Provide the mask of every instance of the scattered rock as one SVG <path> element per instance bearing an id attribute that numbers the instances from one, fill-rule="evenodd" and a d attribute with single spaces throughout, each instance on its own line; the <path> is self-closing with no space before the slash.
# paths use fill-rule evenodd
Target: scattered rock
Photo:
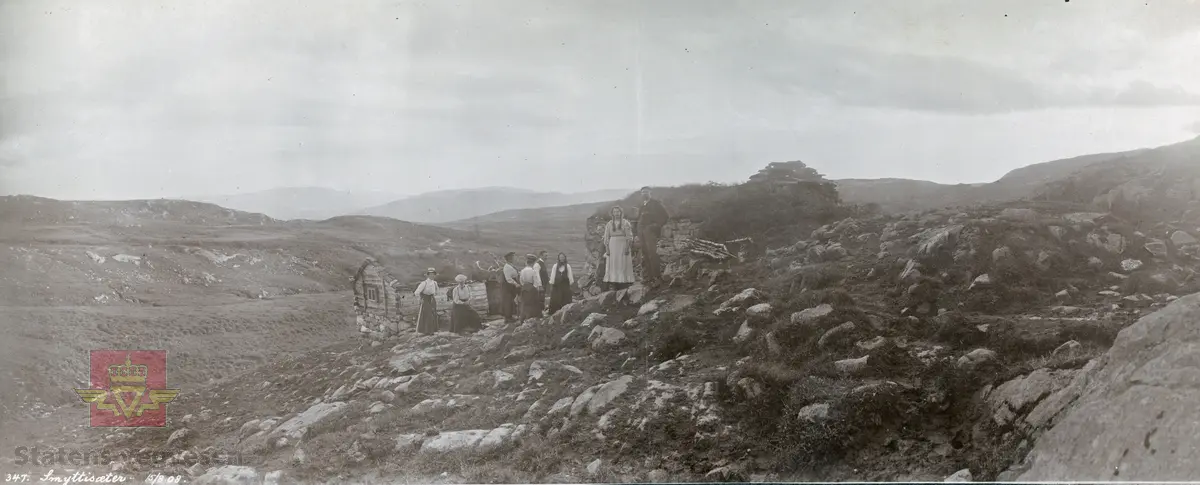
<path id="1" fill-rule="evenodd" d="M 589 463 L 586 468 L 586 471 L 589 476 L 594 478 L 599 475 L 601 469 L 602 461 L 601 459 L 596 459 Z"/>
<path id="2" fill-rule="evenodd" d="M 604 323 L 607 316 L 606 314 L 598 313 L 592 313 L 587 316 L 580 325 L 582 327 L 592 327 Z"/>
<path id="3" fill-rule="evenodd" d="M 948 483 L 957 482 L 973 482 L 973 477 L 970 469 L 963 469 L 956 472 L 945 479 L 944 482 Z"/>
<path id="4" fill-rule="evenodd" d="M 748 320 L 743 322 L 733 339 L 735 343 L 743 343 L 749 340 L 753 337 L 754 333 L 754 328 L 750 326 L 749 322 Z"/>
<path id="5" fill-rule="evenodd" d="M 425 440 L 422 445 L 421 452 L 445 452 L 470 449 L 475 447 L 483 438 L 489 434 L 492 430 L 480 430 L 467 430 L 443 432 L 436 436 Z"/>
<path id="6" fill-rule="evenodd" d="M 827 418 L 829 414 L 830 407 L 829 403 L 816 403 L 801 408 L 798 414 L 798 419 L 805 420 L 812 422 L 819 422 Z"/>
<path id="7" fill-rule="evenodd" d="M 1121 267 L 1123 271 L 1130 272 L 1135 271 L 1143 266 L 1143 262 L 1139 260 L 1133 259 L 1126 259 L 1121 262 Z"/>
<path id="8" fill-rule="evenodd" d="M 1082 348 L 1082 344 L 1075 340 L 1071 340 L 1064 343 L 1055 349 L 1052 353 L 1052 355 L 1057 356 L 1064 354 L 1068 354 L 1077 351 Z"/>
<path id="9" fill-rule="evenodd" d="M 191 438 L 192 434 L 191 430 L 187 428 L 182 428 L 171 433 L 167 441 L 167 446 L 170 448 L 180 447 L 186 444 L 187 441 Z"/>
<path id="10" fill-rule="evenodd" d="M 637 316 L 639 317 L 654 313 L 658 311 L 662 301 L 657 300 L 653 300 L 642 305 L 637 312 Z"/>
<path id="11" fill-rule="evenodd" d="M 909 260 L 899 276 L 899 281 L 910 281 L 918 279 L 923 275 L 920 270 L 921 264 L 914 260 Z"/>
<path id="12" fill-rule="evenodd" d="M 830 304 L 822 304 L 821 305 L 794 313 L 792 315 L 790 319 L 792 324 L 804 325 L 813 323 L 819 319 L 832 313 L 834 309 Z"/>
<path id="13" fill-rule="evenodd" d="M 1180 247 L 1196 245 L 1200 245 L 1200 240 L 1188 233 L 1183 231 L 1176 231 L 1170 237 L 1171 241 L 1176 247 Z"/>
<path id="14" fill-rule="evenodd" d="M 837 345 L 841 343 L 852 334 L 856 327 L 853 321 L 847 321 L 829 330 L 822 335 L 818 341 L 818 347 L 825 349 L 832 345 Z"/>
<path id="15" fill-rule="evenodd" d="M 346 402 L 327 402 L 315 405 L 289 420 L 280 425 L 274 432 L 275 435 L 281 435 L 286 438 L 297 439 L 304 437 L 309 427 L 344 410 L 346 406 Z"/>
<path id="16" fill-rule="evenodd" d="M 986 273 L 984 273 L 975 278 L 969 286 L 967 290 L 972 290 L 976 288 L 981 287 L 990 286 L 992 282 L 990 275 Z"/>
<path id="17" fill-rule="evenodd" d="M 956 364 L 960 367 L 967 367 L 974 366 L 988 362 L 994 361 L 998 356 L 995 351 L 983 348 L 978 348 L 960 357 Z"/>
<path id="18" fill-rule="evenodd" d="M 772 306 L 768 303 L 759 303 L 748 308 L 746 311 L 747 316 L 751 318 L 764 319 L 769 318 L 772 313 Z"/>
<path id="19" fill-rule="evenodd" d="M 763 299 L 764 295 L 755 288 L 747 288 L 723 303 L 714 313 L 719 315 L 742 308 L 749 305 L 755 304 Z"/>
<path id="20" fill-rule="evenodd" d="M 209 469 L 190 483 L 197 485 L 259 485 L 260 481 L 258 473 L 254 468 L 246 466 L 223 465 Z"/>
<path id="21" fill-rule="evenodd" d="M 863 357 L 851 359 L 845 359 L 834 362 L 835 369 L 841 373 L 847 375 L 852 375 L 860 373 L 867 367 L 869 356 L 863 356 Z"/>
<path id="22" fill-rule="evenodd" d="M 622 330 L 600 326 L 593 328 L 588 338 L 589 344 L 593 350 L 604 350 L 619 345 L 625 338 L 625 334 Z"/>
<path id="23" fill-rule="evenodd" d="M 1143 247 L 1153 256 L 1157 258 L 1166 258 L 1169 254 L 1169 250 L 1165 241 L 1158 239 L 1150 239 Z"/>

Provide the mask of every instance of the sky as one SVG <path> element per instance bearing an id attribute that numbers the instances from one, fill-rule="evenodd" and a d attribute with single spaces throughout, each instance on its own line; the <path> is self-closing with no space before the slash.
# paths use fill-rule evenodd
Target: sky
<path id="1" fill-rule="evenodd" d="M 303 1 L 299 0 L 0 0 L 0 191 L 69 199 L 124 199 L 249 192 L 284 186 L 319 186 L 352 191 L 386 191 L 405 194 L 488 185 L 566 192 L 745 179 L 770 161 L 802 160 L 832 178 L 914 178 L 946 183 L 989 182 L 1018 167 L 1060 158 L 1170 144 L 1199 135 L 1200 131 L 1200 4 L 1192 1 L 1106 2 L 1027 0 L 950 1 L 650 0 Z"/>

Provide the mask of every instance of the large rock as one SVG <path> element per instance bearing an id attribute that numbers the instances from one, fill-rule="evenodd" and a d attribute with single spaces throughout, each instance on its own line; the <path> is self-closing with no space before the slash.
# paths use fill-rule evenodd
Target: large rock
<path id="1" fill-rule="evenodd" d="M 721 306 L 713 312 L 719 315 L 738 310 L 762 301 L 766 297 L 763 293 L 754 288 L 748 288 L 721 304 Z"/>
<path id="2" fill-rule="evenodd" d="M 790 318 L 790 322 L 795 325 L 805 325 L 814 323 L 820 319 L 832 313 L 834 309 L 830 304 L 821 304 L 816 307 L 803 310 L 792 314 Z"/>
<path id="3" fill-rule="evenodd" d="M 258 485 L 260 482 L 258 472 L 253 468 L 246 466 L 225 465 L 212 468 L 208 470 L 190 483 L 197 485 Z"/>
<path id="4" fill-rule="evenodd" d="M 598 326 L 593 328 L 588 338 L 589 344 L 593 350 L 602 350 L 618 346 L 626 337 L 625 333 L 620 330 L 601 326 Z"/>
<path id="5" fill-rule="evenodd" d="M 1016 481 L 1151 481 L 1193 480 L 1200 475 L 1200 461 L 1189 459 L 1200 451 L 1200 408 L 1193 405 L 1200 397 L 1200 324 L 1200 294 L 1179 299 L 1159 311 L 1144 317 L 1120 332 L 1108 353 L 1100 359 L 1094 371 L 1077 375 L 1072 384 L 1059 393 L 1067 391 L 1082 381 L 1076 403 L 1064 412 L 1053 427 L 1038 439 L 1029 456 L 1030 467 Z M 1042 403 L 1054 400 L 1054 395 Z"/>
<path id="6" fill-rule="evenodd" d="M 307 432 L 309 427 L 323 420 L 335 415 L 344 410 L 346 406 L 346 402 L 325 402 L 317 404 L 282 424 L 274 431 L 274 435 L 281 435 L 290 439 L 298 439 L 304 436 Z"/>
<path id="7" fill-rule="evenodd" d="M 493 430 L 477 430 L 471 430 L 453 431 L 443 432 L 436 436 L 426 439 L 422 445 L 421 452 L 445 452 L 469 449 L 474 447 Z"/>
<path id="8" fill-rule="evenodd" d="M 571 416 L 576 416 L 586 410 L 590 415 L 596 415 L 618 397 L 626 392 L 633 380 L 633 376 L 625 375 L 613 381 L 587 389 L 575 399 L 570 411 Z"/>

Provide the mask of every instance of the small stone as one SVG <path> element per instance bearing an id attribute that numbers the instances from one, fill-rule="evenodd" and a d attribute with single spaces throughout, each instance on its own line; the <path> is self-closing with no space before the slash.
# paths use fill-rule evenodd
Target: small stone
<path id="1" fill-rule="evenodd" d="M 989 274 L 985 273 L 975 278 L 971 284 L 969 285 L 968 290 L 972 290 L 978 287 L 983 287 L 992 285 L 992 281 Z"/>
<path id="2" fill-rule="evenodd" d="M 596 459 L 588 464 L 586 468 L 588 475 L 592 477 L 596 477 L 600 472 L 602 463 L 602 459 Z"/>
<path id="3" fill-rule="evenodd" d="M 1057 348 L 1053 351 L 1052 355 L 1057 356 L 1064 354 L 1068 354 L 1074 352 L 1078 350 L 1082 347 L 1082 344 L 1075 340 L 1071 340 L 1064 343 Z"/>
<path id="4" fill-rule="evenodd" d="M 1130 272 L 1135 271 L 1143 266 L 1143 262 L 1139 260 L 1133 259 L 1126 259 L 1121 262 L 1121 267 L 1123 271 Z"/>
<path id="5" fill-rule="evenodd" d="M 856 374 L 865 369 L 868 363 L 869 356 L 863 356 L 863 357 L 852 359 L 845 359 L 834 362 L 835 369 L 843 374 L 850 375 Z"/>
<path id="6" fill-rule="evenodd" d="M 830 404 L 826 403 L 819 403 L 806 406 L 800 409 L 797 416 L 798 419 L 814 422 L 818 422 L 827 418 L 830 410 Z"/>

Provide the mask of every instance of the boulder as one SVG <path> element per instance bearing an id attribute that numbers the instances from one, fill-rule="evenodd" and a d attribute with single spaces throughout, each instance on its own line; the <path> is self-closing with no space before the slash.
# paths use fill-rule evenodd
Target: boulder
<path id="1" fill-rule="evenodd" d="M 989 274 L 985 273 L 975 278 L 969 286 L 967 290 L 972 290 L 978 288 L 989 286 L 992 284 L 992 280 Z"/>
<path id="2" fill-rule="evenodd" d="M 1139 269 L 1143 266 L 1143 262 L 1139 260 L 1135 259 L 1126 259 L 1121 262 L 1121 266 L 1122 270 L 1126 272 L 1130 272 L 1135 271 Z"/>
<path id="3" fill-rule="evenodd" d="M 765 319 L 770 317 L 772 313 L 772 306 L 768 303 L 759 303 L 748 308 L 746 311 L 747 317 L 758 319 Z"/>
<path id="4" fill-rule="evenodd" d="M 1108 353 L 1098 360 L 1093 370 L 1080 373 L 1061 393 L 1078 386 L 1078 398 L 1059 417 L 1056 424 L 1036 441 L 1030 455 L 1030 467 L 1016 481 L 1189 481 L 1200 475 L 1200 461 L 1188 459 L 1200 445 L 1200 409 L 1193 404 L 1200 395 L 1196 361 L 1200 329 L 1194 322 L 1200 321 L 1200 295 L 1191 295 L 1179 299 L 1122 330 Z M 1042 404 L 1056 399 L 1057 393 Z"/>
<path id="5" fill-rule="evenodd" d="M 1170 238 L 1172 243 L 1177 247 L 1196 245 L 1200 244 L 1197 238 L 1186 232 L 1182 231 L 1175 231 Z"/>
<path id="6" fill-rule="evenodd" d="M 835 369 L 839 372 L 846 375 L 854 375 L 859 373 L 866 369 L 868 362 L 869 356 L 863 356 L 863 357 L 852 359 L 845 359 L 834 362 Z"/>
<path id="7" fill-rule="evenodd" d="M 814 323 L 820 319 L 832 313 L 834 309 L 830 304 L 821 304 L 816 307 L 803 310 L 792 314 L 790 318 L 791 323 L 795 325 L 806 325 Z"/>
<path id="8" fill-rule="evenodd" d="M 593 350 L 604 350 L 619 345 L 626 337 L 625 333 L 620 330 L 601 326 L 593 327 L 588 339 L 589 344 Z"/>
<path id="9" fill-rule="evenodd" d="M 197 485 L 259 485 L 260 481 L 258 472 L 254 468 L 246 466 L 225 465 L 209 469 L 190 483 Z"/>
<path id="10" fill-rule="evenodd" d="M 654 313 L 658 311 L 662 302 L 658 300 L 654 300 L 641 305 L 637 313 L 639 317 Z"/>
<path id="11" fill-rule="evenodd" d="M 963 469 L 956 472 L 948 477 L 944 481 L 945 483 L 968 482 L 973 482 L 973 476 L 970 469 Z"/>
<path id="12" fill-rule="evenodd" d="M 311 407 L 280 425 L 273 433 L 274 435 L 281 436 L 291 439 L 299 439 L 305 435 L 309 427 L 323 420 L 336 415 L 345 409 L 347 403 L 343 402 L 326 402 L 317 404 Z"/>
<path id="13" fill-rule="evenodd" d="M 719 315 L 749 306 L 759 302 L 764 299 L 764 295 L 758 290 L 754 288 L 748 288 L 721 304 L 721 306 L 713 312 Z"/>
<path id="14" fill-rule="evenodd" d="M 592 327 L 604 323 L 607 316 L 606 314 L 598 313 L 590 313 L 580 324 L 581 327 Z"/>
<path id="15" fill-rule="evenodd" d="M 748 320 L 743 322 L 733 339 L 735 343 L 743 343 L 749 340 L 753 337 L 755 328 L 751 327 Z"/>

